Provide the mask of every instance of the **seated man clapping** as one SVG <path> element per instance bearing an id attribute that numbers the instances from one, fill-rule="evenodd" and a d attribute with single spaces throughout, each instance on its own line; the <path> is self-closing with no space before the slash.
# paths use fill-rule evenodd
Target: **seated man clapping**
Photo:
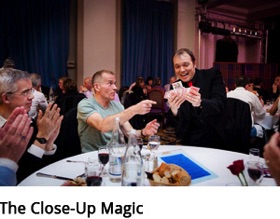
<path id="1" fill-rule="evenodd" d="M 32 173 L 54 161 L 50 157 L 56 152 L 56 146 L 54 142 L 59 132 L 61 123 L 63 118 L 60 114 L 60 109 L 55 105 L 49 104 L 45 112 L 39 111 L 38 116 L 36 121 L 32 121 L 31 124 L 34 128 L 33 134 L 25 152 L 19 161 L 19 168 L 17 172 L 17 181 L 19 182 Z M 32 82 L 28 73 L 17 69 L 8 68 L 0 70 L 0 93 L 1 97 L 0 102 L 0 127 L 4 127 L 7 120 L 17 106 L 18 107 L 23 106 L 26 112 L 29 111 L 34 97 L 33 94 Z"/>

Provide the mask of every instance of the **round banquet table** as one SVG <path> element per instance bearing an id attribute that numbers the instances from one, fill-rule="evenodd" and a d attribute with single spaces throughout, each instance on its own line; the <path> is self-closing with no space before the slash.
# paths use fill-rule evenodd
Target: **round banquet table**
<path id="1" fill-rule="evenodd" d="M 265 117 L 261 119 L 257 118 L 255 119 L 255 123 L 259 124 L 260 125 L 265 129 L 268 130 L 270 130 L 274 129 L 274 125 L 275 127 L 278 123 L 279 119 L 279 113 L 274 114 L 276 115 L 271 115 L 267 112 L 266 111 Z"/>
<path id="2" fill-rule="evenodd" d="M 229 151 L 200 147 L 170 145 L 161 145 L 157 151 L 158 157 L 163 154 L 172 154 L 173 152 L 180 151 L 182 152 L 194 161 L 208 170 L 216 176 L 205 180 L 199 180 L 195 183 L 191 183 L 192 186 L 236 186 L 240 185 L 238 178 L 232 174 L 228 168 L 227 168 L 233 161 L 243 159 L 245 164 L 249 157 L 248 155 Z M 98 160 L 97 151 L 86 153 L 63 159 L 43 168 L 32 174 L 20 183 L 18 186 L 61 186 L 65 181 L 57 179 L 36 176 L 36 173 L 39 172 L 71 178 L 74 178 L 83 173 L 84 173 L 85 165 L 84 163 L 67 162 L 67 160 L 78 161 L 87 161 L 89 157 L 93 156 Z M 263 186 L 276 186 L 275 181 L 271 178 L 264 177 L 260 185 Z M 120 183 L 112 183 L 108 177 L 103 177 L 104 185 L 107 186 L 120 186 Z M 144 145 L 141 154 L 144 155 L 150 153 Z M 149 187 L 149 182 L 145 178 L 144 184 Z M 159 158 L 159 164 L 163 161 Z M 261 162 L 265 162 L 264 161 L 261 157 Z M 108 163 L 106 167 L 108 168 Z"/>
<path id="3" fill-rule="evenodd" d="M 279 116 L 280 116 L 278 112 L 274 115 L 270 115 L 268 111 L 272 106 L 273 105 L 265 105 L 264 108 L 266 112 L 265 117 L 260 119 L 261 118 L 255 118 L 255 123 L 259 124 L 260 125 L 265 129 L 267 130 L 271 130 L 273 129 L 275 128 L 273 127 L 277 125 L 279 120 Z"/>

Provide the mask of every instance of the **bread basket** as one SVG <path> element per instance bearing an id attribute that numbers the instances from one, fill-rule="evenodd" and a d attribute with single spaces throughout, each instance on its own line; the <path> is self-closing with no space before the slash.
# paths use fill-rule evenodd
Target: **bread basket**
<path id="1" fill-rule="evenodd" d="M 174 164 L 170 164 L 162 163 L 159 167 L 155 169 L 151 172 L 153 175 L 154 179 L 148 179 L 149 182 L 151 186 L 189 186 L 191 183 L 191 176 L 182 168 L 181 167 Z M 169 182 L 166 182 L 168 178 Z"/>

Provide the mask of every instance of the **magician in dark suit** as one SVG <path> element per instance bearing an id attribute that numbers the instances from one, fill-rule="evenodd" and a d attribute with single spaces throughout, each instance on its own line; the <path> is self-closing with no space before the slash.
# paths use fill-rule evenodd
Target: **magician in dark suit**
<path id="1" fill-rule="evenodd" d="M 177 50 L 173 58 L 173 62 L 175 73 L 178 79 L 177 82 L 186 88 L 194 86 L 200 90 L 192 89 L 188 93 L 172 92 L 168 100 L 170 107 L 169 113 L 171 114 L 176 125 L 176 137 L 181 140 L 181 145 L 197 146 L 217 148 L 224 148 L 224 140 L 223 133 L 224 127 L 223 114 L 226 102 L 226 91 L 221 72 L 217 69 L 212 68 L 205 70 L 200 70 L 196 68 L 196 60 L 191 50 L 185 48 Z"/>

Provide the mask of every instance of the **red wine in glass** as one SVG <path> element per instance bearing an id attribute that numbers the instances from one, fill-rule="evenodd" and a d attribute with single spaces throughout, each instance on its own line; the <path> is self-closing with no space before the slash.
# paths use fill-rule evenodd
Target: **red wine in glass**
<path id="1" fill-rule="evenodd" d="M 262 175 L 262 171 L 260 169 L 252 168 L 248 168 L 248 174 L 251 179 L 255 182 L 260 179 Z"/>
<path id="2" fill-rule="evenodd" d="M 99 160 L 103 165 L 106 165 L 108 163 L 109 159 L 109 153 L 100 153 L 98 154 Z"/>
<path id="3" fill-rule="evenodd" d="M 98 176 L 90 176 L 86 178 L 87 187 L 88 186 L 101 186 L 102 182 L 102 177 Z"/>
<path id="4" fill-rule="evenodd" d="M 247 171 L 249 176 L 251 180 L 254 184 L 259 185 L 262 180 L 263 176 L 263 164 L 259 162 L 252 161 L 248 161 L 247 164 Z"/>
<path id="5" fill-rule="evenodd" d="M 108 175 L 108 174 L 105 168 L 106 165 L 109 161 L 109 151 L 108 147 L 100 147 L 98 151 L 98 157 L 99 161 L 103 166 L 101 171 L 101 175 L 99 176 L 103 176 L 103 177 Z"/>

